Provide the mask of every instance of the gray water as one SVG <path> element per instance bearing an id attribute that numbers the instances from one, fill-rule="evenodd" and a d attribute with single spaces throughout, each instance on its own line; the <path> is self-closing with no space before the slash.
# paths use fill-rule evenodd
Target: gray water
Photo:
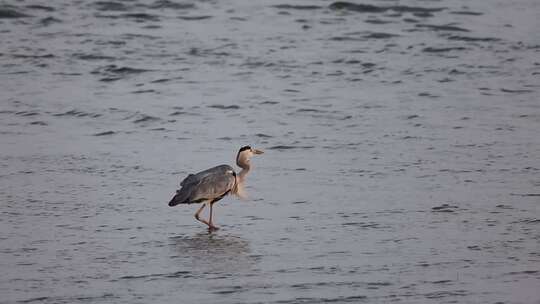
<path id="1" fill-rule="evenodd" d="M 451 1 L 368 1 L 372 6 L 339 5 L 329 1 L 216 1 L 174 2 L 165 0 L 101 1 L 1 1 L 0 10 L 0 303 L 534 303 L 540 303 L 540 80 L 540 4 L 537 0 Z M 166 206 L 184 176 L 223 163 L 232 165 L 238 148 L 249 144 L 267 152 L 254 160 L 248 183 L 249 201 L 226 197 L 215 206 L 215 222 L 222 229 L 211 233 L 192 217 L 198 206 Z"/>

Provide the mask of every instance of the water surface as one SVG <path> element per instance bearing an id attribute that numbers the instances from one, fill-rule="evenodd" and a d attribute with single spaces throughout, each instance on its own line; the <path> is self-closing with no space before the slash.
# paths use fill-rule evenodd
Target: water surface
<path id="1" fill-rule="evenodd" d="M 378 1 L 349 3 L 326 1 L 210 1 L 180 2 L 164 0 L 104 1 L 25 1 L 0 4 L 0 232 L 0 303 L 380 303 L 538 303 L 540 198 L 539 9 L 538 1 Z M 249 202 L 227 197 L 216 205 L 216 223 L 222 229 L 210 234 L 193 217 L 196 206 L 166 207 L 184 176 L 223 163 L 232 164 L 238 147 L 249 144 L 267 152 L 256 160 L 248 181 Z"/>

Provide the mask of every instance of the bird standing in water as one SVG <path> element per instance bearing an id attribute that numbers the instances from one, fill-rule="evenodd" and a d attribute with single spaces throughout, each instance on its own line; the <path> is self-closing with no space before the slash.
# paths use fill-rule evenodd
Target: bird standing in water
<path id="1" fill-rule="evenodd" d="M 237 174 L 231 166 L 227 165 L 220 165 L 195 174 L 190 174 L 180 183 L 181 189 L 179 189 L 168 205 L 172 207 L 181 204 L 203 203 L 195 214 L 195 218 L 208 226 L 209 230 L 214 230 L 219 229 L 213 223 L 212 213 L 214 204 L 228 194 L 233 194 L 241 198 L 245 198 L 244 187 L 244 183 L 247 173 L 251 170 L 250 160 L 253 155 L 262 154 L 262 150 L 253 149 L 249 146 L 245 146 L 239 149 L 236 159 L 236 163 L 242 170 Z M 208 221 L 203 219 L 199 215 L 208 204 L 210 209 L 210 213 Z"/>

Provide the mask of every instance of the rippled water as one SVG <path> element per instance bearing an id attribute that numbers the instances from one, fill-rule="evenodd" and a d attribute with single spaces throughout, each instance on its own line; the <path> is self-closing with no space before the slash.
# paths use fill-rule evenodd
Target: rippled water
<path id="1" fill-rule="evenodd" d="M 327 1 L 215 1 L 175 2 L 167 0 L 99 1 L 25 1 L 3 1 L 0 7 L 0 232 L 0 303 L 389 303 L 538 303 L 540 276 L 540 135 L 540 4 L 536 0 L 500 1 L 377 1 L 348 3 Z M 223 163 L 232 164 L 237 148 L 248 143 L 267 152 L 253 161 L 255 168 L 248 178 L 249 202 L 227 198 L 216 204 L 216 223 L 223 229 L 210 234 L 193 217 L 196 206 L 166 207 L 183 176 Z"/>

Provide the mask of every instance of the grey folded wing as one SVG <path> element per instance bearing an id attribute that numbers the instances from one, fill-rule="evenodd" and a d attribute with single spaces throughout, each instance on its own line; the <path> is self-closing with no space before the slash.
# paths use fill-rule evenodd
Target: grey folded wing
<path id="1" fill-rule="evenodd" d="M 235 177 L 236 175 L 232 167 L 225 165 L 220 165 L 198 173 L 189 175 L 180 183 L 181 189 L 177 191 L 178 200 L 187 203 L 195 203 L 207 200 L 214 200 L 219 199 L 230 192 L 234 187 L 236 178 Z"/>

